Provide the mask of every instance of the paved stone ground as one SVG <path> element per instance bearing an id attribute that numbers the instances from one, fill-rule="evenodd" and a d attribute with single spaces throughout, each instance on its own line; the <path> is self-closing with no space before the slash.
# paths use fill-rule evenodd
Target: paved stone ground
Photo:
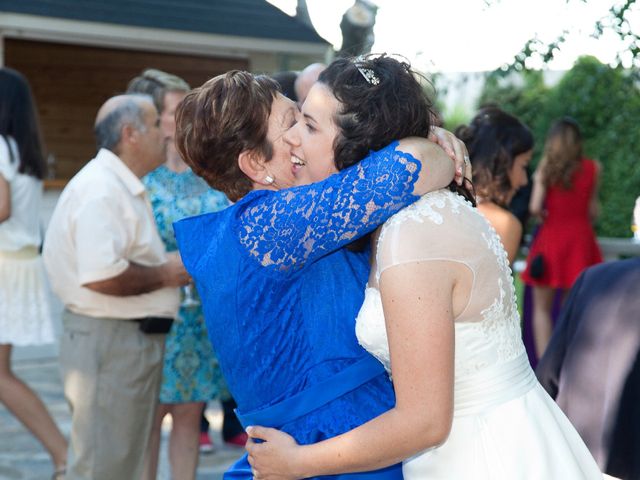
<path id="1" fill-rule="evenodd" d="M 67 439 L 70 431 L 70 416 L 67 405 L 64 399 L 58 363 L 58 344 L 52 344 L 35 347 L 17 347 L 13 349 L 12 363 L 15 374 L 28 384 L 42 399 Z M 52 467 L 47 453 L 28 431 L 0 404 L 0 480 L 48 480 L 52 473 Z M 222 412 L 217 402 L 211 402 L 206 413 L 211 425 L 211 437 L 217 448 L 214 453 L 201 455 L 196 480 L 221 480 L 223 472 L 238 458 L 243 454 L 245 450 L 224 445 L 221 438 Z M 168 438 L 171 422 L 168 416 L 163 425 L 163 433 L 157 480 L 171 480 L 167 453 Z M 61 319 L 62 305 L 55 296 L 51 295 L 50 300 L 53 314 L 54 330 L 59 335 L 61 331 Z M 57 197 L 48 198 L 45 194 L 45 204 L 50 207 L 42 218 L 47 221 Z M 138 480 L 136 479 L 116 479 L 120 480 Z"/>
<path id="2" fill-rule="evenodd" d="M 6 409 L 0 405 L 0 480 L 49 480 L 52 470 L 48 455 L 42 447 Z M 25 349 L 15 348 L 13 366 L 16 374 L 40 395 L 63 432 L 67 438 L 70 430 L 70 416 L 63 395 L 57 360 L 55 346 Z M 206 414 L 210 420 L 212 438 L 217 447 L 216 452 L 200 456 L 197 480 L 220 480 L 225 469 L 243 453 L 242 449 L 223 446 L 220 434 L 222 413 L 217 404 L 211 402 Z M 167 455 L 167 441 L 170 428 L 170 420 L 163 426 L 163 437 L 158 480 L 170 480 L 170 476 Z"/>

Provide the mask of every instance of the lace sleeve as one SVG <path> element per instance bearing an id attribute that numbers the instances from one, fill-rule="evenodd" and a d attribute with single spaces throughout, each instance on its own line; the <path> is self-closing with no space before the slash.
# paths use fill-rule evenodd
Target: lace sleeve
<path id="1" fill-rule="evenodd" d="M 398 142 L 394 143 L 377 152 L 373 152 L 356 165 L 315 184 L 294 188 L 256 197 L 259 201 L 249 203 L 239 216 L 239 233 L 241 245 L 265 267 L 286 270 L 327 254 L 370 232 L 396 212 L 419 198 L 411 193 L 420 171 L 421 164 L 411 155 L 396 149 Z"/>

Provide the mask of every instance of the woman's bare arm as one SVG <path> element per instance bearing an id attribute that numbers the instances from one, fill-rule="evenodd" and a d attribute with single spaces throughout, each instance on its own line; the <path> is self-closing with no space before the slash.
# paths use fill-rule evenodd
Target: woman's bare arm
<path id="1" fill-rule="evenodd" d="M 532 194 L 530 199 L 529 208 L 530 213 L 537 218 L 542 219 L 544 215 L 543 209 L 544 207 L 544 200 L 546 193 L 546 188 L 544 184 L 543 173 L 540 164 L 533 176 L 533 181 Z"/>
<path id="2" fill-rule="evenodd" d="M 591 222 L 595 222 L 599 216 L 600 212 L 599 193 L 599 188 L 602 166 L 600 162 L 595 161 L 595 175 L 594 186 L 589 205 L 589 214 Z"/>
<path id="3" fill-rule="evenodd" d="M 10 185 L 4 177 L 0 174 L 0 223 L 8 220 L 11 214 L 11 194 Z"/>

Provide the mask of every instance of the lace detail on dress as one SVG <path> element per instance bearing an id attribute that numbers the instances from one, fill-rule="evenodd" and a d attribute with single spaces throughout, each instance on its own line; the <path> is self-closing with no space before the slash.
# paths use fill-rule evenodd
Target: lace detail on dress
<path id="1" fill-rule="evenodd" d="M 406 208 L 393 215 L 381 228 L 377 243 L 379 245 L 382 243 L 387 233 L 408 220 L 412 220 L 419 223 L 423 223 L 427 219 L 436 225 L 442 225 L 444 221 L 443 209 L 457 215 L 462 207 L 473 208 L 470 202 L 459 195 L 447 190 L 437 190 L 424 195 L 414 204 L 412 208 Z M 378 267 L 376 271 L 376 279 L 379 283 L 381 273 L 380 264 L 376 262 Z"/>
<path id="2" fill-rule="evenodd" d="M 376 249 L 376 279 L 386 269 L 403 263 L 433 260 L 448 260 L 466 265 L 473 272 L 474 278 L 467 306 L 455 320 L 456 332 L 456 348 L 455 365 L 456 377 L 477 372 L 491 365 L 508 361 L 524 352 L 512 278 L 507 255 L 497 234 L 486 219 L 462 197 L 450 191 L 440 190 L 425 195 L 414 204 L 396 214 L 385 223 L 381 230 Z M 377 289 L 372 286 L 366 290 L 365 300 L 357 319 L 356 332 L 360 343 L 389 369 L 388 344 L 380 295 Z"/>
<path id="3" fill-rule="evenodd" d="M 416 196 L 411 193 L 420 171 L 421 164 L 409 154 L 395 150 L 398 143 L 394 143 L 380 151 L 371 153 L 366 159 L 354 166 L 317 183 L 268 194 L 253 205 L 249 203 L 240 216 L 240 242 L 252 257 L 256 258 L 263 266 L 286 270 L 337 249 L 370 232 L 394 213 L 415 200 Z"/>
<path id="4" fill-rule="evenodd" d="M 498 279 L 499 297 L 495 299 L 491 306 L 482 311 L 482 320 L 480 324 L 485 335 L 496 342 L 498 356 L 501 360 L 506 361 L 516 357 L 525 351 L 521 338 L 520 318 L 517 308 L 517 302 L 511 269 L 509 265 L 508 256 L 497 233 L 491 224 L 487 221 L 489 229 L 489 235 L 483 233 L 483 237 L 496 257 L 501 275 Z"/>

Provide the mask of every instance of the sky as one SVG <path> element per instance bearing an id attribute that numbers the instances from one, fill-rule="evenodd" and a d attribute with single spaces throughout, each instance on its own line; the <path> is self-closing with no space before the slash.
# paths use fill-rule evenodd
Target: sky
<path id="1" fill-rule="evenodd" d="M 598 40 L 590 37 L 596 20 L 606 16 L 611 4 L 620 0 L 488 0 L 373 0 L 379 7 L 374 31 L 375 43 L 372 51 L 400 54 L 408 58 L 415 68 L 431 72 L 473 72 L 493 70 L 510 61 L 527 40 L 536 36 L 547 42 L 554 41 L 565 29 L 570 31 L 558 57 L 546 67 L 551 70 L 568 70 L 579 55 L 594 55 L 605 63 L 611 63 L 622 46 L 612 33 Z M 307 0 L 310 17 L 318 33 L 338 49 L 341 43 L 340 21 L 343 13 L 353 4 L 355 0 Z M 295 14 L 296 0 L 267 0 L 290 15 Z M 640 30 L 640 1 L 632 12 L 631 23 L 635 31 Z M 531 67 L 536 68 L 540 66 L 533 63 Z"/>

